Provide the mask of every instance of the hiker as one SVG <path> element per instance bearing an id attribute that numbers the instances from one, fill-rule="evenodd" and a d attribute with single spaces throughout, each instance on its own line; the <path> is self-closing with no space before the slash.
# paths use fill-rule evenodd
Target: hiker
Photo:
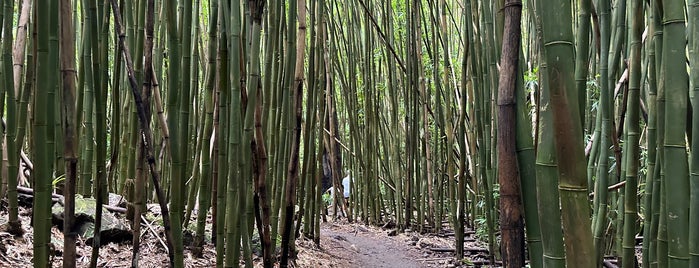
<path id="1" fill-rule="evenodd" d="M 348 205 L 351 190 L 350 185 L 350 181 L 352 180 L 348 170 L 347 174 L 349 174 L 342 180 L 343 198 L 344 196 L 345 205 Z M 330 194 L 331 200 L 334 200 L 334 187 L 331 187 L 326 190 L 327 191 L 325 192 Z"/>
<path id="2" fill-rule="evenodd" d="M 342 186 L 344 190 L 344 197 L 346 201 L 349 198 L 350 194 L 350 182 L 351 178 L 348 171 L 347 175 L 348 174 L 342 181 Z"/>

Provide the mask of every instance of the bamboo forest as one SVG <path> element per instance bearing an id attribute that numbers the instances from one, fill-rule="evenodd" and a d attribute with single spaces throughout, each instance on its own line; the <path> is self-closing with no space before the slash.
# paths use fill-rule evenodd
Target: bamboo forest
<path id="1" fill-rule="evenodd" d="M 0 267 L 539 267 L 699 267 L 699 0 L 166 0 L 0 0 L 0 115 L 2 122 L 0 157 Z"/>

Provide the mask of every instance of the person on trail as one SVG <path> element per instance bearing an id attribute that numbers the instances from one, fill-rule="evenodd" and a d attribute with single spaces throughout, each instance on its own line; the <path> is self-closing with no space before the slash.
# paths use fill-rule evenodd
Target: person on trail
<path id="1" fill-rule="evenodd" d="M 350 181 L 353 181 L 350 175 L 349 176 L 349 171 L 346 172 L 347 176 L 343 178 L 342 183 L 343 194 L 345 205 L 349 205 L 349 199 L 351 190 L 350 185 Z M 331 200 L 334 200 L 334 187 L 331 187 L 325 192 L 330 194 Z"/>
<path id="2" fill-rule="evenodd" d="M 344 190 L 344 198 L 347 200 L 349 198 L 350 194 L 350 182 L 351 178 L 348 171 L 347 175 L 348 174 L 342 181 L 342 185 Z"/>

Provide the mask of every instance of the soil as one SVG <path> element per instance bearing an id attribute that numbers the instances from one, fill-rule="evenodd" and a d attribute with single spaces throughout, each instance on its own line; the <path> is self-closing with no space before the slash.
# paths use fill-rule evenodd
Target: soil
<path id="1" fill-rule="evenodd" d="M 364 227 L 356 225 L 347 225 L 325 224 L 321 230 L 321 235 L 325 243 L 325 248 L 330 251 L 349 261 L 350 267 L 398 267 L 409 268 L 428 267 L 423 263 L 416 261 L 420 253 L 412 251 L 404 244 L 389 236 L 384 232 L 371 232 Z"/>
<path id="2" fill-rule="evenodd" d="M 321 228 L 321 247 L 307 246 L 313 242 L 300 239 L 297 263 L 298 267 L 392 267 L 409 268 L 432 267 L 460 267 L 455 263 L 453 249 L 453 236 L 445 235 L 440 236 L 434 235 L 422 234 L 408 230 L 402 233 L 398 233 L 393 229 L 386 229 L 354 223 L 339 222 L 335 223 L 322 223 Z"/>
<path id="3" fill-rule="evenodd" d="M 474 252 L 466 261 L 467 265 L 461 266 L 456 264 L 453 251 L 454 241 L 453 232 L 443 231 L 439 234 L 423 234 L 409 230 L 399 233 L 394 229 L 387 229 L 355 223 L 343 221 L 322 223 L 320 245 L 302 237 L 296 241 L 297 258 L 291 267 L 374 267 L 378 268 L 385 267 L 414 268 L 423 267 L 471 267 L 486 255 Z M 31 209 L 20 207 L 20 217 L 25 233 L 21 236 L 14 236 L 0 230 L 0 267 L 31 267 L 33 254 L 32 244 L 33 238 L 33 230 L 30 225 Z M 155 218 L 146 217 L 147 226 L 142 227 L 139 267 L 167 267 L 168 261 L 164 241 L 163 229 Z M 130 267 L 132 247 L 130 242 L 123 243 L 110 243 L 102 246 L 97 267 Z M 203 247 L 203 256 L 199 257 L 194 256 L 190 248 L 185 246 L 184 255 L 185 267 L 215 267 L 215 250 L 210 241 Z M 63 233 L 54 226 L 51 231 L 52 246 L 51 263 L 54 268 L 62 266 Z M 77 267 L 85 267 L 89 264 L 92 246 L 80 237 L 77 243 Z M 470 237 L 465 245 L 468 248 L 482 248 L 481 244 Z M 7 221 L 7 209 L 0 205 L 0 225 Z M 261 258 L 253 255 L 254 267 L 262 267 Z M 207 219 L 207 231 L 210 235 L 211 219 Z M 152 211 L 149 206 L 149 212 L 157 215 L 160 211 Z M 123 219 L 123 215 L 116 214 L 119 218 Z M 185 234 L 185 242 L 189 239 Z"/>

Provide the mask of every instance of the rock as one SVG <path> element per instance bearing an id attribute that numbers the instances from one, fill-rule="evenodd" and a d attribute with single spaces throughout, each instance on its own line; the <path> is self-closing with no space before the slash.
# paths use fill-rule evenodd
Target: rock
<path id="1" fill-rule="evenodd" d="M 429 248 L 433 246 L 434 245 L 430 243 L 425 241 L 424 239 L 421 239 L 417 242 L 420 248 Z"/>
<path id="2" fill-rule="evenodd" d="M 126 208 L 127 202 L 126 198 L 123 197 L 123 196 L 112 193 L 109 193 L 109 198 L 108 196 L 109 201 L 109 205 L 112 206 Z"/>
<path id="3" fill-rule="evenodd" d="M 161 215 L 161 210 L 159 204 L 155 203 L 157 204 L 148 204 L 146 205 L 147 209 L 147 211 L 151 212 L 153 215 L 157 216 Z"/>
<path id="4" fill-rule="evenodd" d="M 92 244 L 92 239 L 94 235 L 94 226 L 96 210 L 96 201 L 92 198 L 83 198 L 76 195 L 75 202 L 75 222 L 76 220 L 75 230 L 80 236 L 87 240 L 86 244 Z M 132 235 L 130 227 L 104 208 L 102 212 L 102 222 L 100 230 L 100 241 L 102 246 L 111 242 L 118 243 L 132 240 Z M 64 215 L 64 207 L 57 202 L 52 208 L 52 223 L 62 230 Z"/>
<path id="5" fill-rule="evenodd" d="M 18 193 L 18 205 L 27 208 L 31 208 L 33 203 L 33 196 L 31 195 L 26 194 Z"/>

